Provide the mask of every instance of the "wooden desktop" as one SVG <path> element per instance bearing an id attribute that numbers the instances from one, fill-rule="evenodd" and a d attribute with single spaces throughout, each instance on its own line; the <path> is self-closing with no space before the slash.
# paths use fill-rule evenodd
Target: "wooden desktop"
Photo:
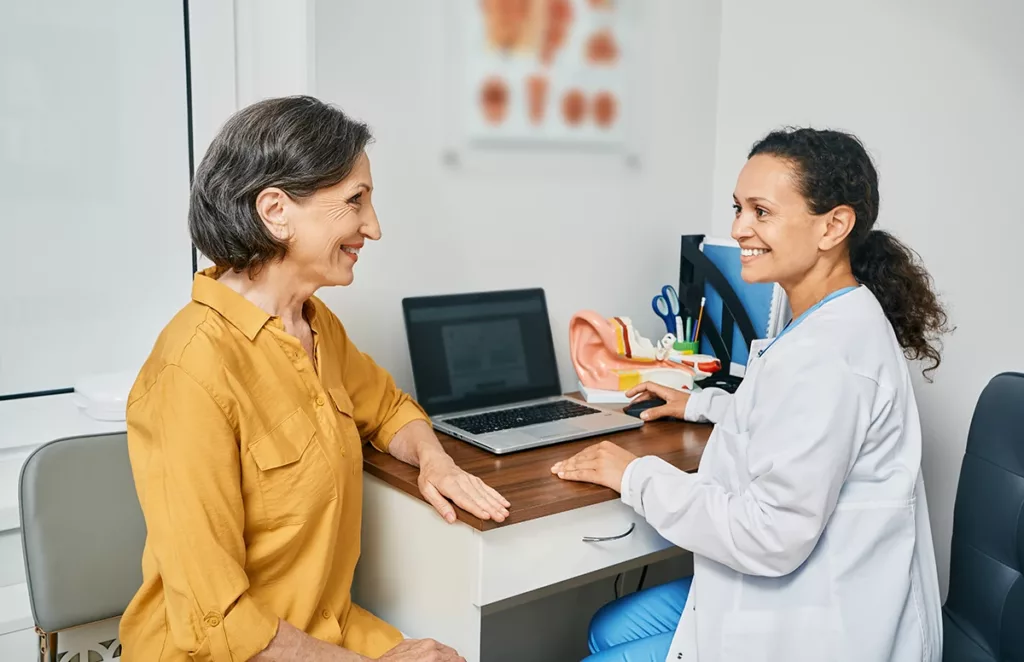
<path id="1" fill-rule="evenodd" d="M 710 425 L 658 421 L 644 424 L 638 429 L 502 455 L 496 455 L 444 434 L 439 435 L 442 445 L 459 467 L 481 479 L 500 493 L 512 504 L 509 517 L 503 523 L 480 519 L 457 508 L 459 520 L 480 531 L 527 521 L 618 498 L 617 492 L 597 485 L 564 481 L 551 474 L 550 467 L 559 460 L 567 458 L 591 445 L 607 439 L 637 455 L 656 455 L 687 472 L 696 470 L 712 428 Z M 367 473 L 416 498 L 422 499 L 417 483 L 418 469 L 366 446 L 364 468 Z M 610 405 L 593 405 L 610 409 Z"/>

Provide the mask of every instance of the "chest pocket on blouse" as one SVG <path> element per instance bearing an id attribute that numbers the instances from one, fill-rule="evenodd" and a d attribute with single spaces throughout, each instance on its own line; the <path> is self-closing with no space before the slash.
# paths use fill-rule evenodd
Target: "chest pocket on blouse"
<path id="1" fill-rule="evenodd" d="M 284 524 L 301 523 L 321 513 L 324 505 L 337 498 L 337 483 L 330 463 L 317 439 L 316 428 L 300 407 L 287 417 L 267 434 L 249 445 L 249 451 L 258 469 L 258 481 L 265 517 L 270 524 Z"/>
<path id="2" fill-rule="evenodd" d="M 353 417 L 354 406 L 347 392 L 343 388 L 331 387 L 328 391 L 336 410 L 340 415 L 338 419 L 338 425 L 341 437 L 340 441 L 346 458 L 353 467 L 355 473 L 362 470 L 362 443 L 358 429 Z"/>

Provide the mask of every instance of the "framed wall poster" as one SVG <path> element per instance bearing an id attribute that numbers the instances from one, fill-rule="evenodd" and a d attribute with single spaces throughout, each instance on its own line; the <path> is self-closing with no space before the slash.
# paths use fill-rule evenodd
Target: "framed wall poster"
<path id="1" fill-rule="evenodd" d="M 628 32 L 631 16 L 624 10 L 625 0 L 460 0 L 459 13 L 462 89 L 458 97 L 466 126 L 466 137 L 474 143 L 539 143 L 622 147 L 626 141 Z"/>

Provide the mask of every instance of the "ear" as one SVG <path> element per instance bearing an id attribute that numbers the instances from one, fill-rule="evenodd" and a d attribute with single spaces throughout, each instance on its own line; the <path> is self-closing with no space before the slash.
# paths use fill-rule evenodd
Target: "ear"
<path id="1" fill-rule="evenodd" d="M 819 250 L 827 251 L 843 243 L 852 231 L 856 221 L 856 213 L 849 205 L 840 205 L 825 215 L 825 232 L 819 241 Z"/>
<path id="2" fill-rule="evenodd" d="M 269 187 L 259 192 L 255 202 L 256 211 L 270 233 L 279 240 L 286 242 L 291 239 L 292 228 L 286 217 L 286 209 L 291 205 L 291 198 L 281 189 L 274 187 Z"/>

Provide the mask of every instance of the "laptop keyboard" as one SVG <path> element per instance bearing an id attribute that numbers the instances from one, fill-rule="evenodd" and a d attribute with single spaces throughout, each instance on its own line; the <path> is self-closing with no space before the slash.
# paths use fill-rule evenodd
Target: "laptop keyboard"
<path id="1" fill-rule="evenodd" d="M 566 400 L 508 409 L 445 420 L 447 424 L 454 426 L 473 434 L 481 434 L 523 427 L 530 425 L 568 419 L 599 412 L 599 410 Z"/>

